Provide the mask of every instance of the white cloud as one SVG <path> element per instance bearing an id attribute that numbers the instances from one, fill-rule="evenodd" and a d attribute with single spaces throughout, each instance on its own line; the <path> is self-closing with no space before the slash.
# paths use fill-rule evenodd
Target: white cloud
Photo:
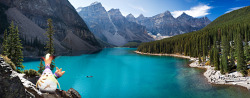
<path id="1" fill-rule="evenodd" d="M 128 5 L 134 9 L 138 10 L 145 13 L 146 12 L 148 12 L 142 7 L 138 6 Z"/>
<path id="2" fill-rule="evenodd" d="M 224 13 L 228 13 L 235 10 L 245 7 L 246 6 L 240 6 L 242 7 L 237 7 L 231 8 L 226 12 Z"/>
<path id="3" fill-rule="evenodd" d="M 188 10 L 184 10 L 176 11 L 171 12 L 171 13 L 173 16 L 173 17 L 177 18 L 179 16 L 184 12 L 189 15 L 193 17 L 202 17 L 207 15 L 211 13 L 208 13 L 208 12 L 212 7 L 207 5 L 203 5 L 199 4 L 201 5 L 195 6 L 193 7 Z"/>

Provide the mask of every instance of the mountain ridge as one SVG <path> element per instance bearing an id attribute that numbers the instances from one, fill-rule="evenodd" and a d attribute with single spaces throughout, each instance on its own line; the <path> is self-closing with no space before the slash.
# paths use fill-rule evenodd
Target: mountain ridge
<path id="1" fill-rule="evenodd" d="M 140 40 L 144 42 L 154 40 L 145 32 L 147 32 L 144 26 L 128 21 L 122 14 L 119 9 L 111 9 L 108 11 L 105 10 L 101 3 L 92 3 L 92 4 L 86 7 L 82 7 L 77 9 L 81 12 L 78 12 L 78 13 L 86 22 L 91 31 L 93 32 L 98 39 L 100 39 L 105 42 L 118 46 L 122 46 L 128 42 L 131 41 L 136 40 Z"/>
<path id="2" fill-rule="evenodd" d="M 173 17 L 170 11 L 165 11 L 165 12 L 155 15 L 151 17 L 144 17 L 143 14 L 141 14 L 136 18 L 136 22 L 144 26 L 146 26 L 147 30 L 153 34 L 156 35 L 159 33 L 164 36 L 171 36 L 186 33 L 199 30 L 206 26 L 207 25 L 211 22 L 206 16 L 203 18 L 194 18 L 191 16 L 184 13 L 178 17 L 176 18 Z"/>

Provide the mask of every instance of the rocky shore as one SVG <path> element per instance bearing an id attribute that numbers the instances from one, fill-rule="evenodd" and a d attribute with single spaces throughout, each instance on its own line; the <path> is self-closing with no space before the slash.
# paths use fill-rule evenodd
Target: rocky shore
<path id="1" fill-rule="evenodd" d="M 25 78 L 25 74 L 22 74 L 18 73 L 12 69 L 10 65 L 6 63 L 2 57 L 0 57 L 0 98 L 81 98 L 81 96 L 76 90 L 72 88 L 67 91 L 65 91 L 57 89 L 55 92 L 56 93 L 43 93 L 37 89 L 34 82 L 36 82 L 37 81 L 39 77 L 34 77 L 29 79 Z"/>
<path id="2" fill-rule="evenodd" d="M 221 74 L 220 71 L 215 70 L 215 67 L 212 67 L 203 63 L 199 64 L 197 58 L 195 58 L 188 56 L 181 55 L 175 54 L 159 54 L 145 53 L 137 51 L 135 51 L 135 53 L 144 55 L 148 55 L 163 56 L 170 56 L 182 58 L 191 59 L 189 60 L 193 62 L 189 64 L 190 67 L 203 68 L 207 69 L 206 70 L 203 75 L 206 77 L 209 83 L 218 84 L 235 85 L 237 85 L 245 87 L 249 90 L 250 90 L 250 77 L 243 77 L 243 75 L 242 74 L 238 72 L 234 72 L 226 74 Z"/>

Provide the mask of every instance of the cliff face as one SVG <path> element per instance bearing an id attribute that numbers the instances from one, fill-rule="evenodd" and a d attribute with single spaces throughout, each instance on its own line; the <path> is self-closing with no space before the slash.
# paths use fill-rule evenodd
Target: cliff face
<path id="1" fill-rule="evenodd" d="M 6 63 L 2 57 L 0 57 L 0 98 L 81 98 L 81 96 L 76 90 L 72 88 L 67 91 L 59 90 L 57 89 L 55 93 L 51 94 L 47 93 L 43 93 L 41 92 L 37 89 L 36 88 L 33 82 L 35 82 L 37 81 L 39 77 L 33 77 L 33 78 L 29 80 L 25 78 L 24 79 L 25 75 L 24 74 L 20 74 L 13 70 L 12 69 L 10 65 Z M 33 81 L 31 82 L 30 80 L 31 80 Z"/>
<path id="2" fill-rule="evenodd" d="M 0 57 L 0 97 L 3 98 L 23 98 L 27 96 L 26 91 L 25 93 L 25 89 L 20 80 L 18 76 L 11 77 L 12 72 L 12 68 L 6 63 L 4 61 L 2 57 Z"/>
<path id="3" fill-rule="evenodd" d="M 81 7 L 77 9 L 78 12 L 81 17 L 85 20 L 87 24 L 90 29 L 95 35 L 97 37 L 103 41 L 117 46 L 121 46 L 128 42 L 128 41 L 139 40 L 144 42 L 153 40 L 149 35 L 148 37 L 145 27 L 135 23 L 128 21 L 125 17 L 121 15 L 119 10 L 114 10 L 114 9 L 107 12 L 101 3 L 96 2 L 86 7 Z"/>
<path id="4" fill-rule="evenodd" d="M 124 36 L 126 40 L 130 41 L 134 41 L 136 40 L 144 42 L 153 41 L 153 38 L 148 35 L 147 32 L 146 27 L 141 25 L 134 22 L 131 22 L 126 19 L 121 13 L 119 9 L 112 9 L 109 11 L 108 12 L 113 22 L 116 26 L 117 27 L 119 32 L 118 33 L 122 36 Z"/>
<path id="5" fill-rule="evenodd" d="M 0 0 L 0 3 L 2 3 L 10 7 L 11 9 L 6 12 L 9 21 L 14 21 L 15 24 L 19 26 L 19 29 L 23 29 L 21 31 L 22 36 L 26 38 L 27 39 L 31 39 L 35 37 L 39 37 L 38 38 L 42 43 L 47 38 L 42 34 L 40 33 L 45 33 L 47 26 L 47 19 L 50 18 L 53 20 L 53 24 L 55 32 L 55 36 L 54 34 L 55 39 L 56 49 L 59 54 L 66 51 L 73 50 L 78 51 L 99 50 L 101 47 L 97 40 L 96 40 L 94 36 L 90 31 L 85 23 L 75 10 L 73 6 L 70 4 L 68 0 Z M 81 39 L 80 43 L 71 44 L 72 42 L 76 42 L 75 39 Z M 84 46 L 84 48 L 78 49 L 79 44 L 80 45 Z M 67 37 L 71 35 L 73 35 L 71 34 L 76 35 L 73 37 Z M 12 15 L 16 13 L 18 13 L 18 15 Z M 24 18 L 20 18 L 20 16 L 22 17 Z"/>

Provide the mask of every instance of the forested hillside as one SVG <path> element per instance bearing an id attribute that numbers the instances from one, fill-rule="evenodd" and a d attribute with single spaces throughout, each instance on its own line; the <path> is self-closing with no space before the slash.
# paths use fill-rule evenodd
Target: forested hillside
<path id="1" fill-rule="evenodd" d="M 139 46 L 137 50 L 142 52 L 149 53 L 167 53 L 169 54 L 178 53 L 189 56 L 203 58 L 203 62 L 204 60 L 209 57 L 211 64 L 215 66 L 219 70 L 223 73 L 231 71 L 235 67 L 234 62 L 237 61 L 237 70 L 243 72 L 241 73 L 246 74 L 246 65 L 249 60 L 249 47 L 248 43 L 250 38 L 250 6 L 246 7 L 242 8 L 223 15 L 218 18 L 201 30 L 180 35 L 153 42 L 143 43 Z"/>

